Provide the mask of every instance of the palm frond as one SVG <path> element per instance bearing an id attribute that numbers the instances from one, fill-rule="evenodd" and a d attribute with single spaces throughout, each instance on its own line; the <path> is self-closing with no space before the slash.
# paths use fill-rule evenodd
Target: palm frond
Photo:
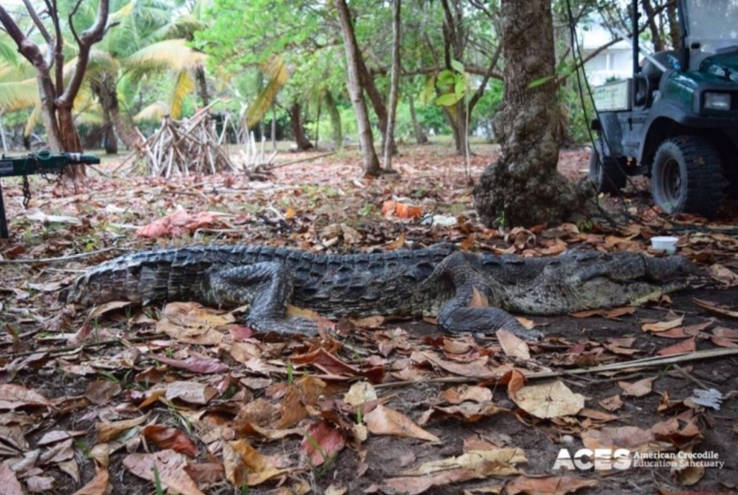
<path id="1" fill-rule="evenodd" d="M 171 70 L 175 71 L 190 70 L 202 65 L 207 57 L 204 53 L 198 52 L 187 46 L 185 39 L 172 39 L 157 42 L 143 48 L 123 60 L 124 65 L 134 68 L 152 70 Z"/>
<path id="2" fill-rule="evenodd" d="M 29 116 L 28 120 L 25 126 L 23 136 L 30 136 L 33 130 L 36 126 L 41 118 L 41 110 L 42 110 L 40 102 L 38 102 Z"/>
<path id="3" fill-rule="evenodd" d="M 16 66 L 19 64 L 19 60 L 16 43 L 5 33 L 0 31 L 0 60 L 4 60 L 10 64 Z"/>
<path id="4" fill-rule="evenodd" d="M 171 93 L 170 102 L 170 114 L 173 119 L 178 119 L 181 115 L 182 108 L 185 97 L 195 88 L 195 82 L 189 70 L 180 70 L 177 76 L 176 81 Z"/>
<path id="5" fill-rule="evenodd" d="M 145 107 L 132 118 L 135 123 L 150 122 L 160 122 L 163 117 L 169 114 L 168 106 L 164 102 L 157 101 Z"/>
<path id="6" fill-rule="evenodd" d="M 20 81 L 0 82 L 0 113 L 8 112 L 18 110 L 25 108 L 32 107 L 39 104 L 39 94 L 34 80 L 27 80 L 25 81 Z"/>
<path id="7" fill-rule="evenodd" d="M 268 82 L 249 107 L 246 116 L 247 127 L 252 128 L 260 121 L 275 101 L 277 95 L 282 87 L 289 80 L 289 72 L 284 62 L 280 59 L 275 62 L 274 58 L 267 66 L 262 69 L 269 78 Z"/>

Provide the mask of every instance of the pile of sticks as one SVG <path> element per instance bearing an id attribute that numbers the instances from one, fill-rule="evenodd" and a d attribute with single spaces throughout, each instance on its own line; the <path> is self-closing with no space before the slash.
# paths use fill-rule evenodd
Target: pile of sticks
<path id="1" fill-rule="evenodd" d="M 125 159 L 122 165 L 135 155 L 136 159 L 131 162 L 129 166 L 120 171 L 125 174 L 139 174 L 153 176 L 170 177 L 178 175 L 209 174 L 233 172 L 239 172 L 241 168 L 232 161 L 227 153 L 221 146 L 222 137 L 217 135 L 214 122 L 207 111 L 202 111 L 189 119 L 178 121 L 165 116 L 159 129 L 147 139 L 142 136 L 143 143 Z"/>

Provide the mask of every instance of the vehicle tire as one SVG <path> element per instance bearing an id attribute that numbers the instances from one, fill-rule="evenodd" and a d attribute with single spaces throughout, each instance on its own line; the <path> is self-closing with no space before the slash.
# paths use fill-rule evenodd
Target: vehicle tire
<path id="1" fill-rule="evenodd" d="M 700 214 L 709 218 L 716 213 L 722 202 L 725 188 L 727 184 L 722 172 L 722 160 L 715 146 L 708 139 L 698 136 L 686 135 L 667 139 L 659 146 L 654 159 L 651 181 L 651 186 L 654 202 L 668 214 L 675 215 L 683 212 Z"/>
<path id="2" fill-rule="evenodd" d="M 597 193 L 603 193 L 618 194 L 621 189 L 626 186 L 627 176 L 624 169 L 624 163 L 618 161 L 618 159 L 610 157 L 604 157 L 604 159 L 600 159 L 601 154 L 598 146 L 595 146 L 591 153 L 589 167 L 588 178 L 595 186 Z"/>

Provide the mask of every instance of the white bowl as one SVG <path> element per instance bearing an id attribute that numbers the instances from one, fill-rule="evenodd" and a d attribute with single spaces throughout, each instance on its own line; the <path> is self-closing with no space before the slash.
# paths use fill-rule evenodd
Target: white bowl
<path id="1" fill-rule="evenodd" d="M 668 236 L 657 236 L 651 238 L 651 244 L 653 249 L 663 250 L 670 254 L 674 254 L 676 251 L 676 245 L 680 238 Z"/>

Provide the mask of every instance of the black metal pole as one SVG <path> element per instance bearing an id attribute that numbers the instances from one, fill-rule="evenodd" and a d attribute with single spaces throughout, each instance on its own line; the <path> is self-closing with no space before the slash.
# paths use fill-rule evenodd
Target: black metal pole
<path id="1" fill-rule="evenodd" d="M 632 42 L 633 71 L 634 76 L 640 72 L 639 57 L 639 27 L 638 20 L 639 16 L 638 5 L 638 0 L 633 0 L 632 5 L 632 32 L 631 36 Z"/>
<path id="2" fill-rule="evenodd" d="M 3 198 L 2 187 L 0 180 L 0 239 L 8 239 L 9 235 L 6 217 Z"/>

